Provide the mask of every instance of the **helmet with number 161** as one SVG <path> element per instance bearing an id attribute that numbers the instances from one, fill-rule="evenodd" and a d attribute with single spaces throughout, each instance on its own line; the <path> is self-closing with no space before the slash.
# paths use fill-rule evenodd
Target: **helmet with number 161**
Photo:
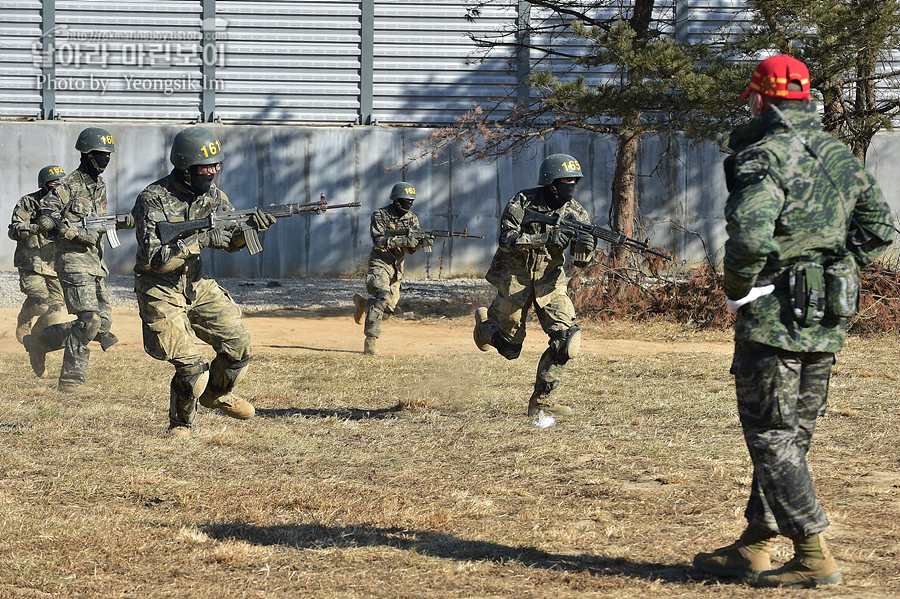
<path id="1" fill-rule="evenodd" d="M 115 152 L 115 144 L 112 135 L 104 129 L 97 127 L 88 127 L 80 132 L 75 145 L 75 149 L 81 153 L 88 153 L 93 151 L 108 152 L 110 153 Z"/>
<path id="2" fill-rule="evenodd" d="M 567 154 L 552 154 L 543 160 L 540 166 L 538 180 L 538 185 L 541 186 L 551 185 L 555 179 L 574 178 L 578 179 L 583 178 L 580 164 L 575 158 Z"/>
<path id="3" fill-rule="evenodd" d="M 403 198 L 412 200 L 416 200 L 416 192 L 415 188 L 412 184 L 405 182 L 401 182 L 393 185 L 390 195 L 390 200 L 395 200 L 399 198 Z"/>
<path id="4" fill-rule="evenodd" d="M 170 157 L 171 162 L 177 169 L 186 170 L 192 166 L 217 164 L 223 161 L 224 155 L 220 142 L 216 135 L 206 128 L 199 126 L 195 126 L 183 130 L 176 135 L 171 148 Z"/>

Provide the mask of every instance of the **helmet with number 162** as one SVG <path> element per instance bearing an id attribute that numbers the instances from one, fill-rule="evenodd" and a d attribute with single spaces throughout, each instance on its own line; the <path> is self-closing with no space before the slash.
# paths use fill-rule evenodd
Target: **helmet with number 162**
<path id="1" fill-rule="evenodd" d="M 66 174 L 64 170 L 61 166 L 53 165 L 49 165 L 40 169 L 38 176 L 38 183 L 40 188 L 46 189 L 47 184 L 65 177 Z"/>
<path id="2" fill-rule="evenodd" d="M 395 200 L 399 198 L 403 198 L 412 200 L 416 200 L 416 192 L 415 188 L 412 184 L 405 182 L 401 182 L 393 185 L 390 195 L 390 200 Z"/>
<path id="3" fill-rule="evenodd" d="M 217 164 L 223 161 L 224 155 L 220 142 L 216 135 L 206 128 L 199 126 L 195 126 L 183 130 L 176 135 L 171 148 L 170 159 L 173 165 L 180 170 L 186 170 L 192 166 Z"/>
<path id="4" fill-rule="evenodd" d="M 567 154 L 552 154 L 543 160 L 540 166 L 538 180 L 538 185 L 541 186 L 551 185 L 555 179 L 574 178 L 578 179 L 583 178 L 580 164 L 575 158 Z"/>

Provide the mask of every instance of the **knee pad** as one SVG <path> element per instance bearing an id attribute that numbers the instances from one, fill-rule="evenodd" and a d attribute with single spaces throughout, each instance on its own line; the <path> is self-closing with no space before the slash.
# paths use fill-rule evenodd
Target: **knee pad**
<path id="1" fill-rule="evenodd" d="M 210 366 L 210 377 L 209 384 L 226 393 L 231 391 L 234 386 L 242 379 L 246 371 L 247 366 L 251 360 L 251 357 L 236 361 L 231 360 L 219 354 Z"/>
<path id="2" fill-rule="evenodd" d="M 176 367 L 176 372 L 173 378 L 173 383 L 183 390 L 190 393 L 192 397 L 198 398 L 205 390 L 210 377 L 209 366 L 204 362 L 200 362 L 192 365 L 180 367 Z"/>
<path id="3" fill-rule="evenodd" d="M 521 353 L 522 348 L 522 344 L 518 344 L 508 341 L 498 332 L 493 335 L 491 343 L 497 350 L 499 354 L 508 360 L 512 360 L 518 358 Z"/>
<path id="4" fill-rule="evenodd" d="M 577 325 L 574 325 L 566 330 L 550 332 L 550 338 L 549 345 L 555 362 L 559 364 L 565 364 L 572 358 L 576 357 L 580 352 L 582 337 L 580 329 Z"/>
<path id="5" fill-rule="evenodd" d="M 96 337 L 101 327 L 101 318 L 97 313 L 91 312 L 80 312 L 72 328 L 72 335 L 82 344 L 86 345 Z"/>

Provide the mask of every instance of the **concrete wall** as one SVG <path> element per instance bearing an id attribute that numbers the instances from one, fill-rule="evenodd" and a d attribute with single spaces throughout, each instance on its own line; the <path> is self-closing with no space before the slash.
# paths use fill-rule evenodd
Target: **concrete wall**
<path id="1" fill-rule="evenodd" d="M 406 259 L 410 277 L 484 276 L 496 245 L 500 214 L 508 198 L 519 189 L 534 186 L 539 163 L 549 153 L 566 152 L 580 159 L 585 177 L 576 194 L 596 224 L 607 226 L 615 146 L 614 141 L 584 132 L 556 133 L 538 148 L 491 164 L 429 161 L 411 167 L 406 175 L 386 169 L 400 162 L 429 129 L 367 127 L 211 126 L 224 145 L 225 159 L 216 183 L 239 209 L 278 203 L 317 201 L 323 192 L 330 203 L 361 202 L 363 207 L 282 219 L 262 236 L 264 251 L 254 256 L 207 251 L 203 260 L 212 275 L 271 278 L 353 276 L 362 273 L 372 244 L 367 231 L 371 211 L 388 203 L 390 187 L 403 178 L 416 186 L 419 199 L 414 208 L 424 228 L 463 230 L 486 236 L 484 240 L 437 240 L 432 255 L 420 252 Z M 15 201 L 37 188 L 37 170 L 54 162 L 71 171 L 79 164 L 74 142 L 83 127 L 95 125 L 107 128 L 116 140 L 117 153 L 104 176 L 108 184 L 109 213 L 129 211 L 141 189 L 169 172 L 168 151 L 174 135 L 184 127 L 174 125 L 53 122 L 0 122 L 0 220 L 8 224 Z M 704 259 L 700 235 L 711 253 L 720 252 L 725 236 L 722 215 L 726 193 L 721 166 L 722 154 L 712 145 L 695 148 L 660 138 L 648 138 L 642 145 L 637 189 L 642 205 L 645 233 L 654 245 L 662 245 L 693 263 Z M 868 167 L 878 178 L 894 210 L 900 207 L 900 173 L 894 166 L 900 156 L 900 136 L 886 134 L 877 136 L 869 152 Z M 130 274 L 137 244 L 129 231 L 122 231 L 122 246 L 105 254 L 113 274 Z M 14 243 L 4 235 L 0 244 L 0 270 L 12 270 Z M 676 232 L 674 224 L 697 234 Z"/>

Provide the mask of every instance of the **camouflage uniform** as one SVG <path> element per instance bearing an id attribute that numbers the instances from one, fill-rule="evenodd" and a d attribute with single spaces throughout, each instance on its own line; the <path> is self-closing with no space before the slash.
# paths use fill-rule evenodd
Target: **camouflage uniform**
<path id="1" fill-rule="evenodd" d="M 787 272 L 796 262 L 809 261 L 826 265 L 848 251 L 860 266 L 870 263 L 890 241 L 893 231 L 889 210 L 873 177 L 841 142 L 821 130 L 820 118 L 814 103 L 780 105 L 795 132 L 790 131 L 775 108 L 764 112 L 733 132 L 727 143 L 737 153 L 725 161 L 730 193 L 725 210 L 728 236 L 724 261 L 725 291 L 728 298 L 745 298 L 753 287 L 773 283 L 776 290 L 738 309 L 735 325 L 735 350 L 731 371 L 735 377 L 739 414 L 754 469 L 751 494 L 745 513 L 750 527 L 793 538 L 810 537 L 823 531 L 829 523 L 817 500 L 806 462 L 816 419 L 825 412 L 831 366 L 844 341 L 847 320 L 829 315 L 805 327 L 793 318 Z M 801 138 L 808 141 L 822 165 L 805 150 Z"/>
<path id="2" fill-rule="evenodd" d="M 480 325 L 485 339 L 492 339 L 499 330 L 498 352 L 509 360 L 519 356 L 526 333 L 525 325 L 529 307 L 533 305 L 542 328 L 550 338 L 548 347 L 541 356 L 537 369 L 535 388 L 536 392 L 548 392 L 556 389 L 568 358 L 561 351 L 567 340 L 578 329 L 575 323 L 575 309 L 567 293 L 567 279 L 563 268 L 565 263 L 564 248 L 552 244 L 524 245 L 520 242 L 531 236 L 547 235 L 549 227 L 546 223 L 523 223 L 525 210 L 529 209 L 543 214 L 560 215 L 570 213 L 583 223 L 590 220 L 586 211 L 576 200 L 569 200 L 554 210 L 546 201 L 547 186 L 519 191 L 508 203 L 502 215 L 499 245 L 485 278 L 499 291 L 487 312 L 488 320 Z M 593 243 L 592 238 L 586 241 L 590 244 L 584 263 L 590 262 Z"/>
<path id="3" fill-rule="evenodd" d="M 135 269 L 135 287 L 142 324 L 144 350 L 153 358 L 170 362 L 177 369 L 170 386 L 170 426 L 190 428 L 196 415 L 197 395 L 190 387 L 208 371 L 208 380 L 201 392 L 204 405 L 213 404 L 231 392 L 252 356 L 251 337 L 242 322 L 240 309 L 223 288 L 205 274 L 200 257 L 202 232 L 164 246 L 159 239 L 156 223 L 162 221 L 178 222 L 202 218 L 223 206 L 234 209 L 226 195 L 213 184 L 205 194 L 197 196 L 171 174 L 146 187 L 138 197 L 134 209 L 138 246 Z M 193 339 L 194 335 L 214 348 L 217 356 L 210 365 L 206 364 Z M 234 236 L 228 249 L 237 252 L 244 244 L 242 236 Z"/>
<path id="4" fill-rule="evenodd" d="M 112 314 L 104 278 L 109 272 L 103 258 L 104 240 L 101 230 L 89 232 L 93 237 L 84 241 L 79 238 L 67 239 L 58 235 L 55 239 L 55 266 L 68 312 L 77 316 L 75 321 L 48 326 L 39 336 L 47 352 L 65 348 L 63 363 L 59 379 L 60 385 L 84 385 L 90 354 L 88 343 L 93 340 L 115 339 L 110 332 Z M 41 201 L 40 208 L 60 214 L 63 220 L 73 223 L 91 214 L 106 215 L 107 199 L 105 182 L 99 174 L 95 180 L 80 166 L 58 182 Z"/>
<path id="5" fill-rule="evenodd" d="M 32 318 L 37 317 L 31 333 L 38 334 L 47 326 L 60 320 L 64 300 L 61 287 L 54 268 L 55 250 L 54 244 L 42 233 L 35 233 L 32 229 L 42 198 L 47 194 L 43 189 L 22 197 L 15 206 L 9 228 L 9 238 L 17 242 L 14 258 L 14 264 L 19 273 L 20 290 L 27 296 L 18 318 L 20 325 L 26 322 L 30 324 Z"/>
<path id="6" fill-rule="evenodd" d="M 409 241 L 405 236 L 387 237 L 385 233 L 391 229 L 419 229 L 419 218 L 412 212 L 401 213 L 396 204 L 392 203 L 375 211 L 371 216 L 370 233 L 373 243 L 373 248 L 369 258 L 366 280 L 367 292 L 372 296 L 367 300 L 364 332 L 367 338 L 380 338 L 382 320 L 385 314 L 392 315 L 400 298 L 404 267 L 404 259 L 407 254 L 411 254 L 424 246 L 424 241 L 414 245 L 408 245 Z"/>

